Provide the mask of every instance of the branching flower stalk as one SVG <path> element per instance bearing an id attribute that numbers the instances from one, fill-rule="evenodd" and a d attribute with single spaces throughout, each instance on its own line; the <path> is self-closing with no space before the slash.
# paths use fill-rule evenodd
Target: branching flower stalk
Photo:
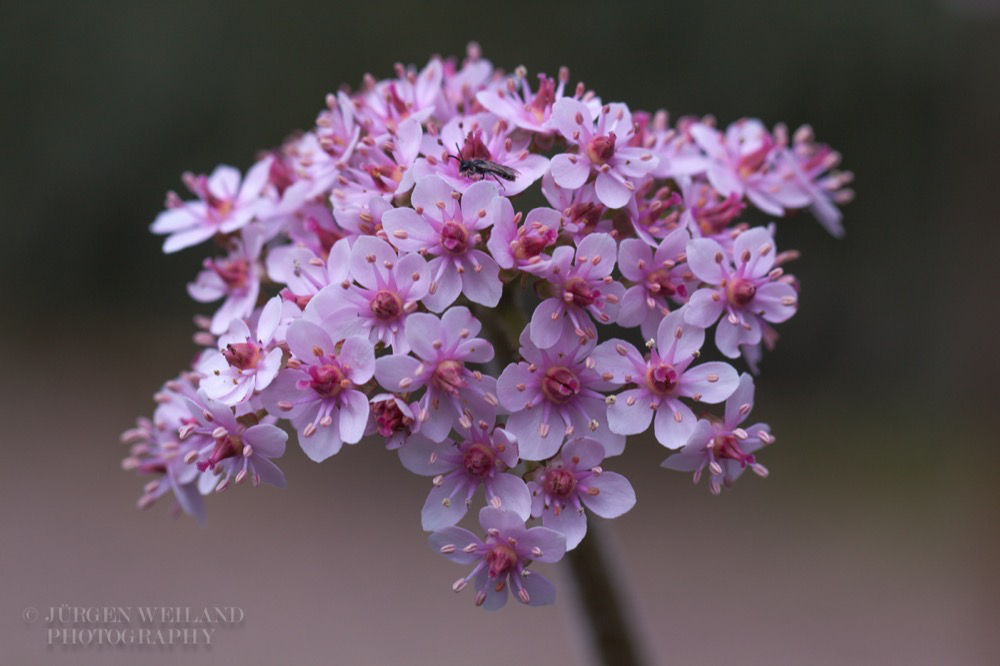
<path id="1" fill-rule="evenodd" d="M 145 477 L 141 508 L 171 494 L 179 510 L 205 522 L 204 497 L 236 485 L 287 484 L 275 461 L 283 455 L 290 430 L 307 456 L 321 463 L 347 445 L 381 440 L 410 471 L 430 477 L 430 491 L 418 514 L 435 550 L 467 568 L 452 589 L 472 588 L 476 605 L 497 610 L 511 596 L 528 606 L 553 603 L 556 589 L 532 564 L 557 561 L 584 543 L 592 515 L 612 519 L 630 510 L 637 500 L 630 481 L 613 469 L 634 435 L 649 431 L 671 453 L 662 466 L 706 477 L 715 495 L 749 469 L 766 477 L 757 452 L 775 440 L 768 425 L 752 421 L 754 379 L 765 350 L 774 348 L 778 326 L 797 312 L 799 285 L 784 267 L 798 253 L 778 248 L 775 224 L 752 226 L 743 216 L 754 208 L 773 220 L 807 208 L 834 236 L 843 233 L 838 205 L 851 200 L 850 174 L 836 170 L 840 157 L 804 127 L 793 132 L 746 118 L 719 129 L 712 119 L 633 111 L 625 103 L 606 103 L 562 69 L 556 77 L 500 72 L 471 45 L 463 61 L 434 57 L 421 69 L 399 65 L 390 79 L 365 76 L 360 90 L 330 94 L 313 127 L 260 156 L 244 175 L 230 165 L 182 178 L 192 198 L 172 193 L 152 226 L 168 254 L 213 241 L 217 250 L 187 289 L 196 302 L 220 304 L 193 337 L 201 349 L 192 365 L 157 391 L 155 412 L 122 436 L 131 449 L 122 466 Z M 522 202 L 532 193 L 543 205 L 528 209 Z"/>

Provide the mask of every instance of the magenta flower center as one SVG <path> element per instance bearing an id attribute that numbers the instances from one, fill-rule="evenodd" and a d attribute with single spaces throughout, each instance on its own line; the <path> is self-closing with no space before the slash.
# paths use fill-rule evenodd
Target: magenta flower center
<path id="1" fill-rule="evenodd" d="M 523 227 L 517 232 L 517 238 L 512 244 L 512 253 L 518 259 L 523 261 L 531 259 L 541 254 L 544 249 L 555 241 L 557 233 L 553 230 L 543 226 L 541 230 L 531 229 L 527 229 Z"/>
<path id="2" fill-rule="evenodd" d="M 541 389 L 545 396 L 552 402 L 559 404 L 566 403 L 576 395 L 581 390 L 581 384 L 577 376 L 568 368 L 561 366 L 554 366 L 546 370 L 541 382 Z"/>
<path id="3" fill-rule="evenodd" d="M 453 360 L 446 360 L 439 363 L 435 369 L 432 378 L 432 386 L 437 389 L 448 393 L 452 395 L 458 395 L 459 391 L 467 386 L 464 376 L 464 367 L 460 362 Z"/>
<path id="4" fill-rule="evenodd" d="M 455 255 L 460 255 L 465 253 L 468 249 L 469 234 L 466 228 L 461 224 L 451 221 L 447 221 L 442 227 L 440 234 L 441 244 L 448 253 Z"/>
<path id="5" fill-rule="evenodd" d="M 502 544 L 495 544 L 486 556 L 486 561 L 488 568 L 488 574 L 490 578 L 495 579 L 502 577 L 512 571 L 518 560 L 516 552 L 509 546 Z"/>
<path id="6" fill-rule="evenodd" d="M 671 393 L 676 388 L 678 381 L 678 375 L 672 365 L 662 363 L 649 368 L 646 373 L 647 384 L 653 392 L 664 395 Z"/>
<path id="7" fill-rule="evenodd" d="M 555 100 L 555 95 L 556 81 L 540 75 L 539 87 L 534 99 L 527 105 L 527 109 L 531 112 L 539 123 L 544 122 L 546 112 L 553 104 Z"/>
<path id="8" fill-rule="evenodd" d="M 594 136 L 587 145 L 587 154 L 592 163 L 596 165 L 602 165 L 608 162 L 614 154 L 615 148 L 616 136 L 613 131 L 605 135 Z"/>
<path id="9" fill-rule="evenodd" d="M 380 435 L 387 438 L 397 432 L 402 431 L 407 429 L 412 420 L 405 415 L 400 409 L 395 400 L 384 400 L 373 404 L 372 409 L 377 429 Z"/>
<path id="10" fill-rule="evenodd" d="M 663 296 L 672 296 L 676 294 L 678 289 L 671 281 L 669 273 L 661 269 L 652 272 L 647 277 L 647 281 L 650 286 L 650 290 L 655 292 Z"/>
<path id="11" fill-rule="evenodd" d="M 720 459 L 729 459 L 737 461 L 744 467 L 755 462 L 755 457 L 751 454 L 747 454 L 743 452 L 739 444 L 739 440 L 733 434 L 725 434 L 727 435 L 715 436 L 713 448 L 716 457 Z"/>
<path id="12" fill-rule="evenodd" d="M 324 364 L 310 366 L 307 371 L 310 376 L 310 386 L 317 394 L 323 398 L 331 398 L 337 396 L 343 388 L 347 388 L 351 383 L 345 376 L 341 368 L 335 365 Z"/>
<path id="13" fill-rule="evenodd" d="M 495 454 L 491 448 L 481 443 L 477 443 L 472 445 L 463 457 L 463 464 L 467 473 L 474 476 L 485 477 L 493 470 Z"/>
<path id="14" fill-rule="evenodd" d="M 379 319 L 385 321 L 391 320 L 396 318 L 403 312 L 403 305 L 399 296 L 394 292 L 387 290 L 379 290 L 370 303 L 370 308 L 373 314 Z"/>
<path id="15" fill-rule="evenodd" d="M 756 285 L 751 281 L 744 278 L 737 278 L 731 282 L 727 287 L 726 293 L 728 301 L 734 306 L 739 307 L 746 307 L 753 299 L 756 292 Z"/>
<path id="16" fill-rule="evenodd" d="M 216 464 L 222 460 L 230 458 L 242 453 L 243 447 L 242 443 L 238 435 L 228 434 L 215 440 L 213 449 L 207 460 L 202 460 L 197 463 L 197 468 L 202 472 L 208 469 L 214 469 Z"/>
<path id="17" fill-rule="evenodd" d="M 249 262 L 243 258 L 236 259 L 225 259 L 221 261 L 206 260 L 205 265 L 216 273 L 222 280 L 230 290 L 242 288 L 246 285 L 249 275 L 250 269 Z"/>
<path id="18" fill-rule="evenodd" d="M 230 366 L 241 370 L 256 369 L 260 356 L 260 347 L 251 341 L 241 342 L 242 343 L 229 344 L 223 349 L 221 353 Z"/>
<path id="19" fill-rule="evenodd" d="M 309 217 L 304 224 L 305 228 L 316 235 L 325 253 L 329 253 L 334 244 L 343 237 L 342 233 L 324 228 L 314 217 Z"/>
<path id="20" fill-rule="evenodd" d="M 577 483 L 577 479 L 573 473 L 564 469 L 552 469 L 547 472 L 545 477 L 544 484 L 546 492 L 550 495 L 561 498 L 568 498 L 574 493 Z"/>
<path id="21" fill-rule="evenodd" d="M 579 307 L 586 307 L 594 304 L 600 295 L 600 291 L 591 288 L 583 278 L 575 276 L 568 279 L 564 285 L 564 301 L 570 302 Z"/>

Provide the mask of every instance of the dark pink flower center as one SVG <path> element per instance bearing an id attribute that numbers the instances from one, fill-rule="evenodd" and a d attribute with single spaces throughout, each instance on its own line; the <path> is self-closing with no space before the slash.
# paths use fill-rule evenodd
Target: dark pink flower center
<path id="1" fill-rule="evenodd" d="M 716 458 L 721 459 L 731 459 L 739 462 L 742 467 L 755 462 L 755 457 L 751 454 L 747 454 L 743 452 L 739 444 L 739 440 L 732 434 L 715 436 L 713 448 Z"/>
<path id="2" fill-rule="evenodd" d="M 582 277 L 575 276 L 568 279 L 564 285 L 564 300 L 582 308 L 594 304 L 600 295 L 600 290 L 592 289 Z"/>
<path id="3" fill-rule="evenodd" d="M 656 366 L 651 367 L 647 370 L 646 375 L 647 384 L 653 392 L 664 395 L 670 393 L 676 388 L 678 381 L 678 375 L 673 366 L 662 363 Z"/>
<path id="4" fill-rule="evenodd" d="M 744 278 L 737 278 L 729 283 L 726 290 L 727 298 L 732 305 L 738 307 L 746 307 L 753 299 L 756 292 L 756 286 L 752 281 Z"/>
<path id="5" fill-rule="evenodd" d="M 225 459 L 230 458 L 242 453 L 243 445 L 238 435 L 228 434 L 215 440 L 212 452 L 207 460 L 202 460 L 197 463 L 197 468 L 202 472 L 208 469 L 214 469 L 216 464 Z"/>
<path id="6" fill-rule="evenodd" d="M 532 101 L 527 105 L 527 109 L 533 114 L 537 121 L 541 123 L 545 120 L 545 114 L 554 103 L 555 97 L 556 81 L 543 75 L 539 75 L 539 87 Z"/>
<path id="7" fill-rule="evenodd" d="M 469 235 L 467 229 L 461 224 L 451 221 L 447 221 L 442 227 L 440 234 L 441 240 L 441 244 L 446 251 L 454 255 L 460 255 L 465 253 L 468 249 L 468 245 Z"/>
<path id="8" fill-rule="evenodd" d="M 573 473 L 564 469 L 552 469 L 547 472 L 545 477 L 544 484 L 545 489 L 548 494 L 564 499 L 569 497 L 574 493 L 577 483 L 577 479 Z"/>
<path id="9" fill-rule="evenodd" d="M 388 399 L 373 403 L 372 408 L 378 432 L 382 437 L 388 437 L 397 432 L 405 430 L 408 428 L 412 420 L 401 411 L 395 400 Z"/>
<path id="10" fill-rule="evenodd" d="M 478 443 L 472 445 L 465 454 L 463 458 L 463 464 L 467 473 L 474 476 L 485 477 L 493 470 L 495 454 L 491 448 L 483 444 Z"/>
<path id="11" fill-rule="evenodd" d="M 391 320 L 396 318 L 403 312 L 403 305 L 399 296 L 394 292 L 387 290 L 379 290 L 370 303 L 370 308 L 373 314 L 379 319 L 385 321 Z"/>
<path id="12" fill-rule="evenodd" d="M 476 130 L 465 137 L 461 153 L 461 157 L 465 160 L 478 159 L 491 161 L 493 158 L 489 150 L 482 140 L 482 130 Z"/>
<path id="13" fill-rule="evenodd" d="M 505 576 L 513 570 L 518 560 L 516 552 L 509 546 L 502 544 L 495 544 L 486 556 L 486 561 L 488 568 L 488 574 L 490 578 L 495 579 Z"/>
<path id="14" fill-rule="evenodd" d="M 230 366 L 242 370 L 256 368 L 260 357 L 260 349 L 256 343 L 249 341 L 233 344 L 229 344 L 221 352 L 223 356 Z"/>
<path id="15" fill-rule="evenodd" d="M 594 227 L 598 222 L 604 210 L 604 206 L 591 202 L 573 204 L 565 212 L 568 218 L 585 229 Z"/>
<path id="16" fill-rule="evenodd" d="M 249 262 L 243 258 L 225 259 L 220 261 L 206 260 L 205 266 L 213 270 L 226 285 L 228 289 L 233 290 L 245 287 L 249 276 L 250 269 Z"/>
<path id="17" fill-rule="evenodd" d="M 653 291 L 662 296 L 672 296 L 676 294 L 679 289 L 674 285 L 668 272 L 661 269 L 652 272 L 647 277 L 647 281 Z"/>
<path id="18" fill-rule="evenodd" d="M 439 363 L 435 369 L 432 378 L 432 386 L 439 390 L 444 391 L 452 395 L 458 395 L 459 391 L 467 386 L 464 376 L 465 369 L 462 363 L 454 360 L 446 360 Z"/>
<path id="19" fill-rule="evenodd" d="M 328 254 L 330 250 L 337 241 L 341 239 L 344 235 L 337 231 L 328 229 L 322 226 L 315 217 L 311 216 L 305 220 L 304 225 L 306 229 L 316 235 L 324 252 Z"/>
<path id="20" fill-rule="evenodd" d="M 324 364 L 310 366 L 307 371 L 310 377 L 310 386 L 321 398 L 331 398 L 337 396 L 341 390 L 349 386 L 350 382 L 345 376 L 341 368 L 335 365 Z"/>
<path id="21" fill-rule="evenodd" d="M 531 228 L 521 227 L 517 233 L 517 237 L 512 244 L 512 253 L 517 260 L 525 261 L 540 255 L 546 247 L 555 242 L 557 235 L 556 230 L 542 226 L 538 228 Z"/>
<path id="22" fill-rule="evenodd" d="M 593 137 L 587 145 L 587 155 L 593 164 L 602 165 L 606 163 L 614 155 L 615 149 L 616 136 L 613 131 L 605 135 L 598 135 Z"/>
<path id="23" fill-rule="evenodd" d="M 567 402 L 575 396 L 581 390 L 581 384 L 577 376 L 568 368 L 561 366 L 554 366 L 546 370 L 541 382 L 541 389 L 545 396 L 552 402 L 562 404 Z"/>
<path id="24" fill-rule="evenodd" d="M 762 168 L 767 156 L 772 151 L 773 143 L 769 138 L 762 142 L 761 147 L 754 151 L 741 156 L 738 162 L 738 169 L 740 177 L 745 179 Z"/>

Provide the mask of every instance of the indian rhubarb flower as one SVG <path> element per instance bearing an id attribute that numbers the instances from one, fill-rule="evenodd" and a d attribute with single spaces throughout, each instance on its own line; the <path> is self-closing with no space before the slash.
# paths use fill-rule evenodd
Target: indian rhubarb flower
<path id="1" fill-rule="evenodd" d="M 480 371 L 468 369 L 466 363 L 483 364 L 493 359 L 494 351 L 491 343 L 477 336 L 483 326 L 465 307 L 453 307 L 440 318 L 429 313 L 415 313 L 406 320 L 405 335 L 412 352 L 419 358 L 397 354 L 380 357 L 375 363 L 375 377 L 381 386 L 392 392 L 414 392 L 424 387 L 426 391 L 419 401 L 419 428 L 422 435 L 434 441 L 444 440 L 454 425 L 459 424 L 466 428 L 478 420 L 492 421 L 497 413 L 496 380 Z"/>
<path id="2" fill-rule="evenodd" d="M 637 434 L 647 430 L 652 419 L 657 440 L 667 448 L 676 449 L 684 445 L 698 421 L 693 412 L 680 398 L 712 404 L 721 402 L 731 395 L 738 385 L 738 375 L 730 365 L 722 362 L 709 362 L 691 366 L 698 357 L 705 338 L 705 329 L 684 322 L 685 307 L 670 313 L 661 322 L 649 353 L 644 357 L 630 343 L 617 339 L 611 339 L 599 345 L 593 354 L 596 370 L 604 380 L 612 384 L 630 384 L 636 387 L 609 398 L 608 419 L 611 431 L 623 435 Z"/>
<path id="3" fill-rule="evenodd" d="M 772 236 L 768 230 L 758 227 L 743 232 L 735 239 L 731 257 L 720 244 L 710 239 L 693 239 L 687 246 L 687 259 L 692 272 L 707 285 L 693 293 L 685 310 L 685 321 L 696 326 L 707 328 L 721 318 L 715 336 L 716 347 L 727 357 L 736 358 L 740 352 L 740 346 L 755 345 L 762 340 L 762 322 L 779 323 L 788 319 L 795 313 L 797 305 L 797 292 L 781 268 L 774 268 L 777 254 Z"/>
<path id="4" fill-rule="evenodd" d="M 604 447 L 597 441 L 587 438 L 577 438 L 566 443 L 559 455 L 534 472 L 529 487 L 532 496 L 531 515 L 536 518 L 541 517 L 543 525 L 565 535 L 567 551 L 574 549 L 586 535 L 587 523 L 584 507 L 604 518 L 615 518 L 630 510 L 636 503 L 634 490 L 626 478 L 617 473 L 605 471 L 599 466 L 604 457 Z"/>
<path id="5" fill-rule="evenodd" d="M 609 234 L 592 234 L 583 239 L 575 250 L 568 246 L 556 247 L 551 260 L 542 270 L 544 276 L 553 286 L 554 295 L 537 306 L 531 318 L 531 342 L 539 348 L 545 349 L 568 337 L 576 336 L 580 345 L 597 339 L 597 334 L 591 317 L 604 324 L 613 323 L 618 315 L 619 307 L 625 288 L 611 276 L 617 256 L 617 248 L 614 240 Z"/>
<path id="6" fill-rule="evenodd" d="M 422 525 L 424 530 L 432 531 L 456 524 L 464 517 L 478 488 L 483 485 L 487 504 L 516 514 L 523 522 L 530 517 L 531 499 L 527 485 L 520 477 L 508 471 L 519 463 L 516 440 L 502 428 L 495 428 L 484 420 L 469 428 L 456 429 L 461 436 L 456 442 L 448 438 L 439 443 L 416 434 L 399 450 L 400 460 L 407 469 L 417 474 L 434 477 L 434 487 L 429 494 L 422 510 Z"/>
<path id="7" fill-rule="evenodd" d="M 300 318 L 289 327 L 286 338 L 292 358 L 262 396 L 269 412 L 290 420 L 297 430 L 300 444 L 307 455 L 313 460 L 319 462 L 339 452 L 343 444 L 354 444 L 360 441 L 367 427 L 370 407 L 367 396 L 359 389 L 373 377 L 375 363 L 373 346 L 365 337 L 351 336 L 338 345 L 315 323 Z"/>
<path id="8" fill-rule="evenodd" d="M 200 385 L 209 398 L 230 406 L 234 406 L 246 400 L 256 391 L 263 391 L 276 376 L 280 368 L 283 351 L 275 345 L 275 336 L 282 314 L 282 299 L 277 296 L 268 301 L 261 313 L 256 326 L 257 331 L 255 336 L 244 320 L 236 319 L 231 322 L 228 333 L 218 339 L 218 351 L 210 354 L 201 361 L 197 370 L 205 376 Z"/>
<path id="9" fill-rule="evenodd" d="M 452 585 L 454 592 L 461 592 L 471 581 L 476 592 L 475 604 L 489 610 L 497 610 L 506 604 L 509 588 L 517 600 L 527 605 L 535 606 L 553 604 L 555 599 L 555 588 L 549 580 L 526 567 L 533 561 L 552 563 L 560 560 L 566 552 L 566 538 L 560 533 L 544 527 L 526 528 L 522 519 L 516 514 L 487 505 L 480 511 L 479 522 L 486 534 L 483 540 L 464 528 L 448 527 L 434 532 L 429 538 L 431 545 L 440 553 L 452 561 L 464 565 L 474 565 L 472 571 Z"/>
<path id="10" fill-rule="evenodd" d="M 530 325 L 521 333 L 520 354 L 525 361 L 507 366 L 496 384 L 501 405 L 511 412 L 505 428 L 517 438 L 520 456 L 526 460 L 544 460 L 556 454 L 565 440 L 584 436 L 593 438 L 603 445 L 607 455 L 619 455 L 624 451 L 625 437 L 609 428 L 604 393 L 615 385 L 602 378 L 590 356 L 595 344 L 589 340 L 582 344 L 570 337 L 564 337 L 550 348 L 540 349 L 532 343 Z"/>
<path id="11" fill-rule="evenodd" d="M 252 224 L 243 228 L 240 233 L 231 240 L 232 249 L 226 258 L 204 259 L 202 270 L 194 282 L 188 284 L 188 293 L 194 300 L 205 303 L 224 298 L 224 302 L 211 318 L 210 330 L 215 336 L 225 332 L 232 320 L 250 317 L 258 301 L 262 271 L 260 257 L 264 242 L 264 230 L 260 225 Z"/>
<path id="12" fill-rule="evenodd" d="M 693 472 L 695 484 L 699 481 L 705 468 L 709 469 L 709 487 L 712 494 L 719 495 L 722 486 L 729 488 L 748 466 L 761 477 L 768 477 L 768 470 L 757 461 L 754 452 L 762 447 L 775 441 L 767 424 L 759 423 L 745 428 L 741 426 L 753 408 L 754 388 L 752 377 L 745 373 L 740 378 L 739 387 L 725 403 L 725 418 L 721 420 L 714 417 L 700 420 L 683 448 L 666 459 L 661 465 L 666 468 L 686 472 Z"/>
<path id="13" fill-rule="evenodd" d="M 636 187 L 636 179 L 644 177 L 658 165 L 658 158 L 646 148 L 627 146 L 635 131 L 629 109 L 625 104 L 611 104 L 603 106 L 595 127 L 588 109 L 582 102 L 564 97 L 553 105 L 551 123 L 570 143 L 579 146 L 579 152 L 574 154 L 566 153 L 555 156 L 551 163 L 551 171 L 556 183 L 564 188 L 575 189 L 585 184 L 592 173 L 596 172 L 595 188 L 597 196 L 604 205 L 614 209 L 623 207 L 631 200 Z"/>
<path id="14" fill-rule="evenodd" d="M 557 211 L 550 208 L 537 208 L 530 210 L 521 222 L 521 213 L 516 214 L 508 199 L 501 199 L 501 210 L 487 243 L 487 248 L 502 269 L 520 269 L 533 274 L 544 273 L 548 266 L 549 256 L 543 252 L 556 243 L 562 226 L 562 215 Z"/>
<path id="15" fill-rule="evenodd" d="M 673 306 L 682 305 L 687 301 L 690 288 L 697 283 L 686 264 L 685 249 L 690 236 L 686 229 L 680 227 L 672 232 L 654 250 L 641 239 L 624 239 L 620 245 L 618 265 L 623 277 L 634 283 L 623 295 L 618 320 L 620 326 L 631 327 L 639 326 L 642 336 L 646 339 L 654 337 L 659 323 L 671 310 Z"/>
<path id="16" fill-rule="evenodd" d="M 411 199 L 414 208 L 395 208 L 384 213 L 382 221 L 388 240 L 402 252 L 418 252 L 435 257 L 429 260 L 431 282 L 428 294 L 423 299 L 424 304 L 433 311 L 445 310 L 462 292 L 473 302 L 492 307 L 498 303 L 502 290 L 497 262 L 486 253 L 476 248 L 482 241 L 481 232 L 493 225 L 499 209 L 496 183 L 486 181 L 473 184 L 461 195 L 438 176 L 427 176 L 416 183 Z"/>
<path id="17" fill-rule="evenodd" d="M 263 204 L 262 194 L 267 184 L 272 158 L 268 157 L 253 166 L 243 180 L 238 170 L 229 166 L 219 166 L 208 176 L 186 173 L 183 179 L 189 190 L 197 196 L 198 200 L 183 202 L 172 192 L 168 197 L 167 209 L 158 216 L 151 226 L 151 232 L 158 234 L 169 234 L 163 245 L 163 252 L 170 253 L 201 243 L 217 234 L 228 234 L 239 230 L 253 219 Z"/>

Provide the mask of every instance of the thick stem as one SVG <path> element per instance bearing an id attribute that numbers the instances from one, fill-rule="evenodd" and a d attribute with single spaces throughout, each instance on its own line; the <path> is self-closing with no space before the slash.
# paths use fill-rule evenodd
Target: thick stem
<path id="1" fill-rule="evenodd" d="M 567 569 L 580 604 L 579 617 L 584 625 L 582 634 L 590 639 L 594 663 L 621 666 L 642 664 L 640 648 L 620 595 L 621 587 L 613 582 L 614 563 L 610 561 L 606 539 L 608 533 L 592 520 L 587 535 L 577 547 L 566 555 Z M 518 339 L 528 320 L 523 308 L 516 300 L 517 290 L 508 288 L 494 311 L 479 311 L 480 318 L 490 329 L 496 356 L 494 361 L 501 370 L 514 361 L 519 344 Z"/>

